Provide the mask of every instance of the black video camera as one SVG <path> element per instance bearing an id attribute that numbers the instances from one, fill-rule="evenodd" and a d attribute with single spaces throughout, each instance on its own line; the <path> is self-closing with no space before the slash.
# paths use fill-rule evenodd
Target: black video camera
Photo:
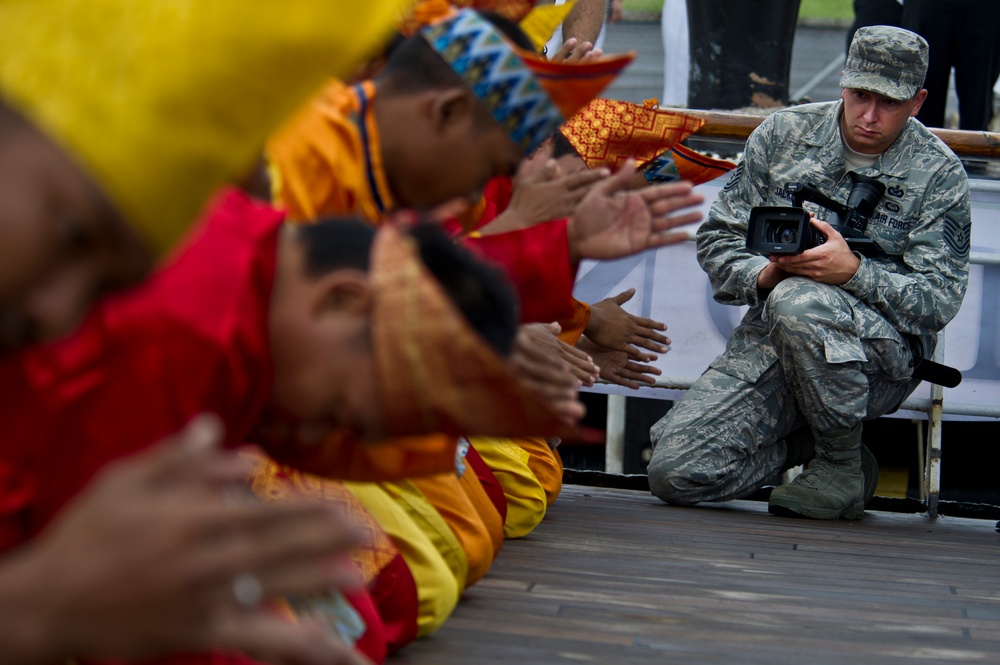
<path id="1" fill-rule="evenodd" d="M 751 209 L 746 244 L 747 249 L 764 254 L 797 254 L 822 244 L 827 240 L 811 223 L 809 214 L 801 205 L 807 200 L 830 210 L 833 214 L 829 222 L 845 239 L 851 249 L 867 255 L 876 255 L 882 252 L 878 245 L 864 234 L 870 217 L 885 191 L 885 184 L 872 177 L 850 172 L 852 186 L 846 205 L 838 203 L 825 195 L 812 185 L 796 182 L 788 183 L 784 190 L 792 196 L 792 207 L 782 206 L 759 206 Z"/>

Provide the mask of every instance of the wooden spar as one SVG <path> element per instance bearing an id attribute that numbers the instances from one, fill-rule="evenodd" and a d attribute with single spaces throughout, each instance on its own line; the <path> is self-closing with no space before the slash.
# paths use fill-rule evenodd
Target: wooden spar
<path id="1" fill-rule="evenodd" d="M 664 108 L 663 110 L 673 111 L 706 120 L 706 124 L 692 136 L 707 138 L 745 141 L 753 130 L 763 121 L 766 116 L 761 116 L 719 111 L 708 111 L 692 109 Z M 1000 158 L 1000 133 L 981 131 L 968 131 L 933 128 L 930 130 L 944 141 L 957 155 L 964 157 Z"/>
<path id="2" fill-rule="evenodd" d="M 959 156 L 980 157 L 1000 157 L 1000 133 L 981 131 L 968 131 L 944 129 L 930 129 L 941 139 Z"/>
<path id="3" fill-rule="evenodd" d="M 764 120 L 766 116 L 762 116 L 729 112 L 676 108 L 669 108 L 659 107 L 663 110 L 684 114 L 697 118 L 705 120 L 705 125 L 692 135 L 702 138 L 708 138 L 745 141 L 753 130 Z"/>

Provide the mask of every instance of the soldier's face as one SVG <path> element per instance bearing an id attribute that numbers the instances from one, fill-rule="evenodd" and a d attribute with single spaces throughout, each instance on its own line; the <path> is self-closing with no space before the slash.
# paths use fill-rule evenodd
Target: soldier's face
<path id="1" fill-rule="evenodd" d="M 896 140 L 909 118 L 917 114 L 927 94 L 927 90 L 920 90 L 912 99 L 901 101 L 870 91 L 851 88 L 842 90 L 844 105 L 841 128 L 849 146 L 856 151 L 865 154 L 880 154 L 889 148 Z"/>
<path id="2" fill-rule="evenodd" d="M 464 86 L 409 95 L 397 108 L 406 110 L 406 114 L 396 126 L 379 121 L 379 127 L 383 132 L 382 151 L 389 185 L 399 206 L 419 210 L 427 210 L 456 199 L 463 200 L 471 205 L 477 204 L 488 181 L 493 177 L 513 175 L 523 156 L 506 132 L 490 115 L 469 89 Z"/>

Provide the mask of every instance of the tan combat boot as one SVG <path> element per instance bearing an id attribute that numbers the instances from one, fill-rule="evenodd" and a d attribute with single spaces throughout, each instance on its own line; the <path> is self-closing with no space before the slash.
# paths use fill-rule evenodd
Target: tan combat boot
<path id="1" fill-rule="evenodd" d="M 854 427 L 822 432 L 812 429 L 815 444 L 816 456 L 805 471 L 790 484 L 778 487 L 772 491 L 769 502 L 769 512 L 779 515 L 806 517 L 816 519 L 860 519 L 864 513 L 865 495 L 865 486 L 861 460 L 861 441 L 862 423 Z"/>
<path id="2" fill-rule="evenodd" d="M 783 473 L 799 465 L 806 465 L 815 458 L 816 440 L 810 427 L 807 426 L 794 430 L 785 437 L 786 449 L 786 460 L 779 472 Z M 864 502 L 866 507 L 874 497 L 879 478 L 879 468 L 876 458 L 868 447 L 862 442 L 861 449 L 861 465 L 864 478 Z"/>

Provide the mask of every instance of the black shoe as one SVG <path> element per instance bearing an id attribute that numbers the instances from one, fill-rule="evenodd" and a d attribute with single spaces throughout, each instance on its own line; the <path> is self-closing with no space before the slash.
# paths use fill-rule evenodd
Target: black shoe
<path id="1" fill-rule="evenodd" d="M 861 449 L 861 465 L 864 478 L 864 491 L 863 495 L 864 505 L 867 506 L 873 498 L 878 484 L 879 474 L 879 468 L 876 459 L 870 450 L 866 445 L 862 444 Z"/>

